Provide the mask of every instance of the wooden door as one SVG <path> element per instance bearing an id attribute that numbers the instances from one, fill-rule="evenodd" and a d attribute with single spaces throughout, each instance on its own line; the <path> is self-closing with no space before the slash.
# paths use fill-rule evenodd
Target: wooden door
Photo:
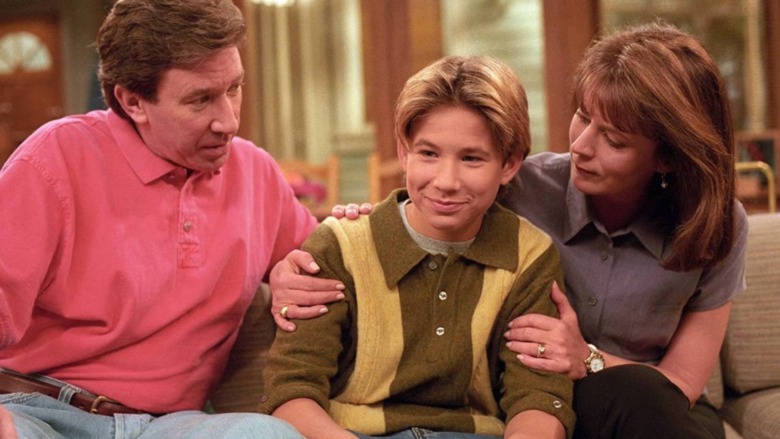
<path id="1" fill-rule="evenodd" d="M 0 20 L 0 122 L 5 128 L 0 130 L 0 136 L 4 131 L 6 139 L 0 139 L 0 164 L 4 161 L 13 149 L 43 123 L 63 115 L 62 73 L 59 40 L 59 23 L 57 18 L 51 14 Z"/>

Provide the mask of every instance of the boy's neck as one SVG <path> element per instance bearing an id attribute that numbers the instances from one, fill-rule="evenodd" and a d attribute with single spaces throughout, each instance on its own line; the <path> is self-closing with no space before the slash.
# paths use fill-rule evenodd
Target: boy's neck
<path id="1" fill-rule="evenodd" d="M 398 205 L 400 214 L 402 218 L 405 227 L 410 235 L 417 245 L 427 252 L 433 254 L 440 254 L 447 255 L 451 250 L 459 254 L 464 253 L 473 243 L 475 238 L 461 242 L 454 242 L 437 240 L 426 236 L 414 230 L 409 222 L 406 213 L 405 206 L 412 201 L 407 199 L 402 201 Z"/>

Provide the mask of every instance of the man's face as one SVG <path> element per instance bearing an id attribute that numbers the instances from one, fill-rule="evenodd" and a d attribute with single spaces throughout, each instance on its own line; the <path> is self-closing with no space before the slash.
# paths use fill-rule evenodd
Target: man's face
<path id="1" fill-rule="evenodd" d="M 233 136 L 238 132 L 244 72 L 238 49 L 231 47 L 216 52 L 192 69 L 173 68 L 163 73 L 158 88 L 156 102 L 139 99 L 137 113 L 130 113 L 139 133 L 148 147 L 157 155 L 171 162 L 188 169 L 200 171 L 215 171 L 227 162 Z"/>

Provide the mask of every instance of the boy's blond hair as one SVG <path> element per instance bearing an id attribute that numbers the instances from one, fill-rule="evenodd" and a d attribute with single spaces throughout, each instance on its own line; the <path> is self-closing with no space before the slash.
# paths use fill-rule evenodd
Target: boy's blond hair
<path id="1" fill-rule="evenodd" d="M 482 56 L 451 56 L 443 58 L 424 68 L 410 78 L 398 97 L 395 114 L 395 131 L 397 140 L 407 148 L 409 147 L 414 122 L 436 108 L 448 105 L 465 105 L 477 111 L 484 116 L 491 130 L 495 143 L 505 163 L 509 157 L 519 154 L 524 158 L 528 155 L 531 143 L 527 99 L 525 91 L 519 79 L 511 67 L 494 58 Z"/>

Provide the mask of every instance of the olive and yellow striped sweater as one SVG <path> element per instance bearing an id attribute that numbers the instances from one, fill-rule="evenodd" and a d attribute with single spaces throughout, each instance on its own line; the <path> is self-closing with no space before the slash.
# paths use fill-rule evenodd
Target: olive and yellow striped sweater
<path id="1" fill-rule="evenodd" d="M 313 320 L 297 321 L 298 329 L 292 333 L 278 331 L 264 375 L 267 393 L 260 410 L 269 413 L 284 402 L 297 398 L 310 398 L 326 409 L 337 423 L 350 430 L 373 435 L 392 433 L 412 427 L 502 435 L 505 421 L 521 411 L 536 409 L 558 416 L 570 434 L 575 419 L 571 406 L 572 382 L 565 376 L 526 369 L 506 347 L 503 335 L 511 318 L 528 313 L 556 314 L 549 292 L 553 279 L 563 286 L 559 257 L 548 236 L 523 219 L 497 205 L 491 207 L 473 244 L 464 254 L 432 255 L 421 249 L 408 234 L 398 210 L 398 202 L 409 197 L 401 189 L 376 206 L 372 214 L 354 221 L 326 219 L 303 246 L 312 253 L 322 269 L 320 276 L 340 279 L 346 286 L 344 301 L 331 305 L 328 313 Z"/>

